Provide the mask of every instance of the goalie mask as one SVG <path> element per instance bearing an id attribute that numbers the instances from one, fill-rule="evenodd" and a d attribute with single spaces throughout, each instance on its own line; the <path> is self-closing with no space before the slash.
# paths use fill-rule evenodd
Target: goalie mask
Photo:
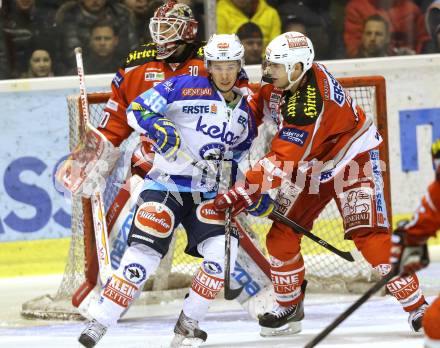
<path id="1" fill-rule="evenodd" d="M 285 89 L 289 89 L 296 83 L 301 80 L 304 75 L 312 66 L 314 58 L 314 49 L 311 40 L 301 33 L 297 32 L 287 32 L 278 36 L 270 42 L 266 49 L 265 56 L 265 60 L 263 64 L 263 75 L 265 75 L 267 66 L 271 63 L 284 65 L 289 84 Z M 299 77 L 293 81 L 291 79 L 292 72 L 296 69 L 294 69 L 296 63 L 301 63 L 303 67 L 303 71 Z"/>
<path id="2" fill-rule="evenodd" d="M 150 33 L 153 40 L 157 45 L 157 59 L 164 59 L 170 57 L 176 50 L 180 44 L 193 42 L 196 38 L 198 23 L 194 18 L 193 13 L 190 7 L 184 4 L 178 3 L 173 0 L 170 0 L 156 10 L 153 17 L 150 19 L 149 28 Z"/>

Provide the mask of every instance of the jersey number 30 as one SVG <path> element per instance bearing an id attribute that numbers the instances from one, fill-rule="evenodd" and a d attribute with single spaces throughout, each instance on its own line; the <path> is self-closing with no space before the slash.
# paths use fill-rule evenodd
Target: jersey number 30
<path id="1" fill-rule="evenodd" d="M 189 68 L 189 74 L 192 76 L 198 76 L 199 74 L 199 67 L 197 66 L 191 66 L 187 67 Z"/>

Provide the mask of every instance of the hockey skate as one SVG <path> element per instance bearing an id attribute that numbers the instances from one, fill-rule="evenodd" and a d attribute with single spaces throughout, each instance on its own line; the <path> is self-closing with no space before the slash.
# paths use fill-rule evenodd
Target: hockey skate
<path id="1" fill-rule="evenodd" d="M 411 330 L 415 332 L 420 332 L 422 328 L 422 322 L 423 316 L 425 312 L 428 307 L 428 303 L 425 301 L 426 302 L 419 307 L 409 313 L 408 321 L 410 326 Z"/>
<path id="2" fill-rule="evenodd" d="M 304 298 L 307 281 L 304 279 L 301 289 L 303 296 L 302 300 L 297 304 L 286 307 L 280 306 L 277 302 L 271 312 L 267 312 L 260 316 L 259 317 L 259 324 L 261 328 L 260 335 L 264 337 L 298 334 L 302 330 L 301 321 L 304 317 Z"/>
<path id="3" fill-rule="evenodd" d="M 182 310 L 180 314 L 179 318 L 174 328 L 175 335 L 171 343 L 170 348 L 189 347 L 199 347 L 202 343 L 206 341 L 207 337 L 207 333 L 199 328 L 197 321 L 186 316 Z"/>
<path id="4" fill-rule="evenodd" d="M 87 326 L 81 334 L 78 340 L 83 346 L 87 348 L 91 348 L 94 347 L 107 331 L 107 327 L 101 324 L 97 321 L 95 320 L 91 320 L 87 325 Z"/>

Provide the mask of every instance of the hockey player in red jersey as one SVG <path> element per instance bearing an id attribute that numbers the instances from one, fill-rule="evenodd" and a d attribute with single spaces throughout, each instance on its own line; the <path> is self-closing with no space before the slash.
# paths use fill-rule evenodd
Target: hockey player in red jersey
<path id="1" fill-rule="evenodd" d="M 274 39 L 267 47 L 263 73 L 272 82 L 262 86 L 258 94 L 249 97 L 255 115 L 276 121 L 278 131 L 272 141 L 270 151 L 250 170 L 246 173 L 244 182 L 238 182 L 228 193 L 217 196 L 215 206 L 220 212 L 232 206 L 234 215 L 245 209 L 253 215 L 268 215 L 276 204 L 278 210 L 307 229 L 311 229 L 314 221 L 329 202 L 334 199 L 342 216 L 346 239 L 351 239 L 367 261 L 384 276 L 392 269 L 389 261 L 391 242 L 379 155 L 382 139 L 370 117 L 355 102 L 324 66 L 314 61 L 314 49 L 310 39 L 298 32 L 287 32 Z M 266 336 L 297 333 L 301 330 L 301 321 L 304 317 L 303 302 L 306 285 L 304 261 L 301 252 L 301 235 L 276 220 L 265 239 L 270 258 L 272 281 L 277 302 L 272 311 L 260 316 L 261 335 Z M 426 304 L 416 275 L 391 280 L 387 285 L 388 290 L 409 314 L 409 324 L 414 331 L 419 331 Z M 275 204 L 265 192 L 273 188 L 280 188 Z"/>
<path id="2" fill-rule="evenodd" d="M 434 166 L 436 173 L 436 179 L 429 185 L 426 193 L 424 196 L 411 221 L 402 222 L 393 233 L 392 238 L 393 243 L 390 262 L 397 268 L 401 274 L 409 275 L 425 267 L 429 264 L 429 258 L 427 244 L 428 239 L 435 236 L 440 227 L 440 139 L 437 139 L 432 146 L 432 154 Z M 440 348 L 440 296 L 426 309 L 422 323 L 425 335 L 425 348 Z"/>

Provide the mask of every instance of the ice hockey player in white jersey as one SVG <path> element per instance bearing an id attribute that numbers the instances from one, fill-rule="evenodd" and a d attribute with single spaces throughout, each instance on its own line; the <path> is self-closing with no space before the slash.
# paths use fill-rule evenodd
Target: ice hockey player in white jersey
<path id="1" fill-rule="evenodd" d="M 194 276 L 191 287 L 183 303 L 183 308 L 174 329 L 172 347 L 197 346 L 207 339 L 207 333 L 200 329 L 198 323 L 204 318 L 209 306 L 223 286 L 224 274 L 225 226 L 223 213 L 216 213 L 213 208 L 213 200 L 217 193 L 223 156 L 230 153 L 235 161 L 247 152 L 256 134 L 256 127 L 249 106 L 239 90 L 234 86 L 243 63 L 244 48 L 236 35 L 212 35 L 205 49 L 204 58 L 210 77 L 188 76 L 173 77 L 145 92 L 134 100 L 126 111 L 130 126 L 153 140 L 156 153 L 152 169 L 148 174 L 137 207 L 128 239 L 128 245 L 119 267 L 108 280 L 98 300 L 92 303 L 89 309 L 90 320 L 78 341 L 87 348 L 94 347 L 105 333 L 108 327 L 115 324 L 125 310 L 141 290 L 145 282 L 157 268 L 162 257 L 167 253 L 174 230 L 181 222 L 189 238 L 185 253 L 204 258 Z M 238 244 L 237 235 L 231 240 L 231 273 L 236 259 Z"/>

